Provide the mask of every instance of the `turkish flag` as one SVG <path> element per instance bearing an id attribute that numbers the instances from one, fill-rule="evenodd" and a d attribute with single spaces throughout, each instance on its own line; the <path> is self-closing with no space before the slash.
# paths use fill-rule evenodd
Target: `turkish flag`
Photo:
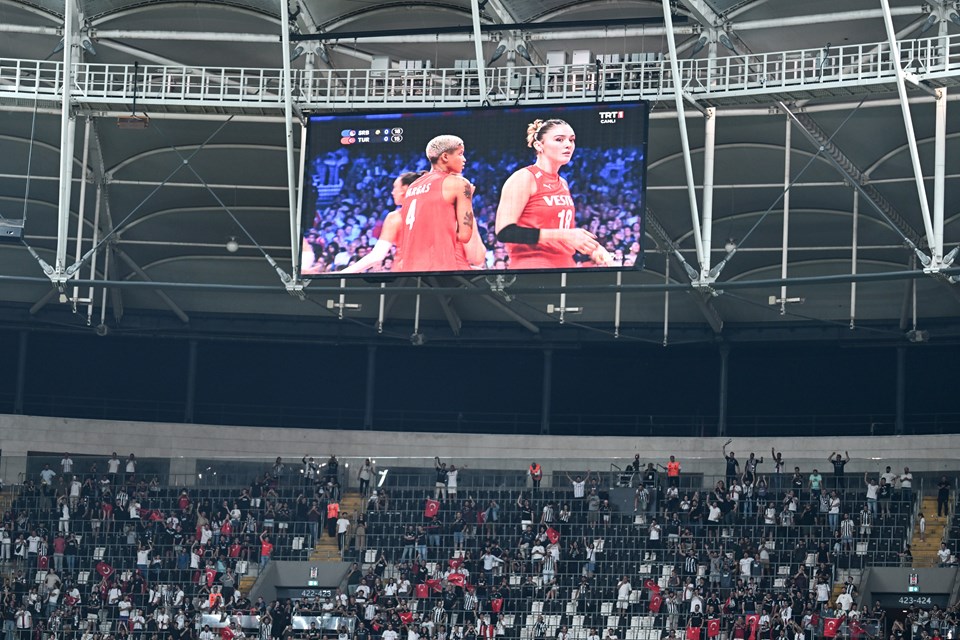
<path id="1" fill-rule="evenodd" d="M 852 640 L 860 640 L 865 634 L 865 630 L 858 620 L 854 620 L 850 625 L 850 630 Z M 935 635 L 933 640 L 937 640 L 940 636 Z"/>
<path id="2" fill-rule="evenodd" d="M 440 580 L 434 579 L 428 579 L 425 581 L 425 585 L 435 592 L 439 592 L 442 591 L 442 586 Z"/>
<path id="3" fill-rule="evenodd" d="M 424 518 L 432 518 L 436 516 L 440 508 L 440 502 L 436 500 L 431 499 L 427 499 L 424 510 Z"/>
<path id="4" fill-rule="evenodd" d="M 757 636 L 757 630 L 760 618 L 759 614 L 750 614 L 746 616 L 746 623 L 749 629 L 749 640 L 756 640 Z"/>
<path id="5" fill-rule="evenodd" d="M 448 560 L 448 566 L 452 569 L 456 569 L 463 565 L 463 558 L 452 558 Z"/>
<path id="6" fill-rule="evenodd" d="M 654 593 L 659 593 L 660 587 L 655 580 L 648 578 L 643 582 L 643 586 Z"/>
<path id="7" fill-rule="evenodd" d="M 402 611 L 397 614 L 403 625 L 408 625 L 412 622 L 413 618 L 413 613 L 409 611 Z"/>
<path id="8" fill-rule="evenodd" d="M 707 623 L 707 637 L 711 638 L 719 636 L 720 632 L 720 619 L 710 619 Z"/>
<path id="9" fill-rule="evenodd" d="M 549 540 L 552 544 L 556 544 L 559 540 L 560 536 L 559 532 L 551 527 L 546 529 L 546 534 Z"/>
<path id="10" fill-rule="evenodd" d="M 429 593 L 429 588 L 427 584 L 424 583 L 416 585 L 415 589 L 415 593 L 417 598 L 424 598 L 428 597 Z"/>
<path id="11" fill-rule="evenodd" d="M 701 627 L 686 627 L 686 640 L 700 640 L 700 635 Z"/>
<path id="12" fill-rule="evenodd" d="M 833 638 L 837 636 L 841 620 L 838 618 L 825 618 L 824 623 L 823 636 L 826 638 Z"/>
<path id="13" fill-rule="evenodd" d="M 649 606 L 649 610 L 654 613 L 658 613 L 662 605 L 663 599 L 659 594 L 660 593 L 655 593 L 650 600 Z"/>
<path id="14" fill-rule="evenodd" d="M 463 587 L 465 584 L 465 576 L 460 573 L 452 573 L 447 576 L 448 583 L 457 586 Z"/>
<path id="15" fill-rule="evenodd" d="M 222 640 L 233 640 L 236 634 L 234 632 L 229 626 L 220 629 L 220 636 Z"/>
<path id="16" fill-rule="evenodd" d="M 111 576 L 114 572 L 114 568 L 109 564 L 105 562 L 101 561 L 96 564 L 95 569 L 100 576 L 105 578 Z"/>

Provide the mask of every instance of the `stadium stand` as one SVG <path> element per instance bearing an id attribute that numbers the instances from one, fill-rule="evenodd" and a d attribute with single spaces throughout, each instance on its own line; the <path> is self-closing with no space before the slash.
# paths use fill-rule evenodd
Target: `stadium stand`
<path id="1" fill-rule="evenodd" d="M 189 480 L 166 474 L 169 460 L 109 457 L 31 456 L 22 483 L 3 489 L 0 557 L 5 574 L 3 605 L 6 640 L 49 640 L 53 638 L 230 638 L 248 633 L 264 637 L 395 638 L 449 640 L 500 636 L 522 640 L 654 639 L 682 636 L 685 640 L 896 635 L 879 608 L 855 604 L 859 580 L 865 567 L 956 565 L 955 555 L 935 556 L 941 535 L 948 549 L 957 538 L 958 521 L 935 517 L 937 494 L 916 497 L 902 475 L 892 477 L 892 490 L 868 475 L 760 473 L 750 458 L 722 478 L 640 462 L 599 473 L 575 469 L 552 470 L 534 484 L 535 470 L 482 469 L 467 462 L 459 470 L 437 459 L 433 468 L 393 466 L 383 475 L 370 463 L 364 472 L 347 472 L 336 459 L 234 464 Z M 275 560 L 354 562 L 335 594 L 272 602 L 248 598 L 260 569 Z M 916 622 L 911 637 L 946 635 L 955 626 L 955 608 L 935 610 Z M 922 511 L 928 511 L 924 545 L 933 542 L 933 553 L 910 555 Z"/>

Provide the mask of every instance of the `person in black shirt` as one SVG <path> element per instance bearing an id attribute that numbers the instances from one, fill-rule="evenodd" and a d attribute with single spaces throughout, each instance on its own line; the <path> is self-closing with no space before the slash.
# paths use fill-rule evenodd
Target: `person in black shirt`
<path id="1" fill-rule="evenodd" d="M 940 517 L 949 515 L 949 508 L 948 504 L 951 485 L 946 476 L 941 476 L 941 477 L 937 485 L 938 489 L 937 500 L 937 516 Z"/>
<path id="2" fill-rule="evenodd" d="M 443 499 L 445 502 L 448 498 L 447 487 L 448 471 L 446 463 L 441 462 L 440 458 L 435 456 L 435 492 L 434 499 L 439 500 Z"/>
<path id="3" fill-rule="evenodd" d="M 728 454 L 726 448 L 733 440 L 728 440 L 722 447 L 723 457 L 725 458 L 726 470 L 726 482 L 727 486 L 731 485 L 736 478 L 740 475 L 739 470 L 740 466 L 738 461 L 735 456 L 735 452 L 731 451 Z"/>
<path id="4" fill-rule="evenodd" d="M 834 487 L 838 492 L 844 489 L 843 483 L 844 471 L 844 467 L 850 460 L 849 452 L 844 451 L 845 458 L 835 451 L 828 457 L 828 461 L 833 465 L 834 471 L 833 480 L 834 478 Z"/>

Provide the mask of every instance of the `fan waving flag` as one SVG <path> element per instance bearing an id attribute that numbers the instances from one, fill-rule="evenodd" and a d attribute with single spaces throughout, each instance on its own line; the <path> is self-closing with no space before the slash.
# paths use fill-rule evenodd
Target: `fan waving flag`
<path id="1" fill-rule="evenodd" d="M 838 634 L 839 627 L 841 622 L 839 618 L 825 618 L 824 623 L 823 636 L 826 638 L 835 638 Z"/>
<path id="2" fill-rule="evenodd" d="M 660 593 L 655 593 L 650 600 L 649 606 L 649 610 L 653 613 L 658 613 L 662 605 L 663 599 L 659 594 Z"/>
<path id="3" fill-rule="evenodd" d="M 560 538 L 559 532 L 551 527 L 546 529 L 546 534 L 551 544 L 557 544 Z"/>
<path id="4" fill-rule="evenodd" d="M 749 631 L 749 640 L 757 640 L 757 630 L 760 616 L 757 614 L 750 614 L 746 616 L 746 623 L 748 627 Z"/>
<path id="5" fill-rule="evenodd" d="M 643 586 L 654 593 L 659 593 L 660 587 L 655 580 L 648 578 L 643 582 Z"/>
<path id="6" fill-rule="evenodd" d="M 712 619 L 707 621 L 707 634 L 708 638 L 712 638 L 716 637 L 720 635 L 720 619 Z"/>
<path id="7" fill-rule="evenodd" d="M 686 640 L 700 640 L 700 635 L 701 627 L 686 627 Z"/>
<path id="8" fill-rule="evenodd" d="M 447 577 L 448 583 L 455 586 L 463 587 L 465 584 L 465 578 L 464 574 L 458 573 L 450 573 Z"/>
<path id="9" fill-rule="evenodd" d="M 424 510 L 424 518 L 432 518 L 436 516 L 439 511 L 440 507 L 440 502 L 436 500 L 431 499 L 427 499 Z"/>

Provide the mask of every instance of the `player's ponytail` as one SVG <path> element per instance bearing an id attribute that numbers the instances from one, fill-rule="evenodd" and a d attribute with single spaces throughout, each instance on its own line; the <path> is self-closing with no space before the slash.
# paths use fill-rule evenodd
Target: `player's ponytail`
<path id="1" fill-rule="evenodd" d="M 535 142 L 542 140 L 543 136 L 551 129 L 555 127 L 564 125 L 569 126 L 564 120 L 554 118 L 546 120 L 538 119 L 527 125 L 527 146 L 533 148 Z"/>

